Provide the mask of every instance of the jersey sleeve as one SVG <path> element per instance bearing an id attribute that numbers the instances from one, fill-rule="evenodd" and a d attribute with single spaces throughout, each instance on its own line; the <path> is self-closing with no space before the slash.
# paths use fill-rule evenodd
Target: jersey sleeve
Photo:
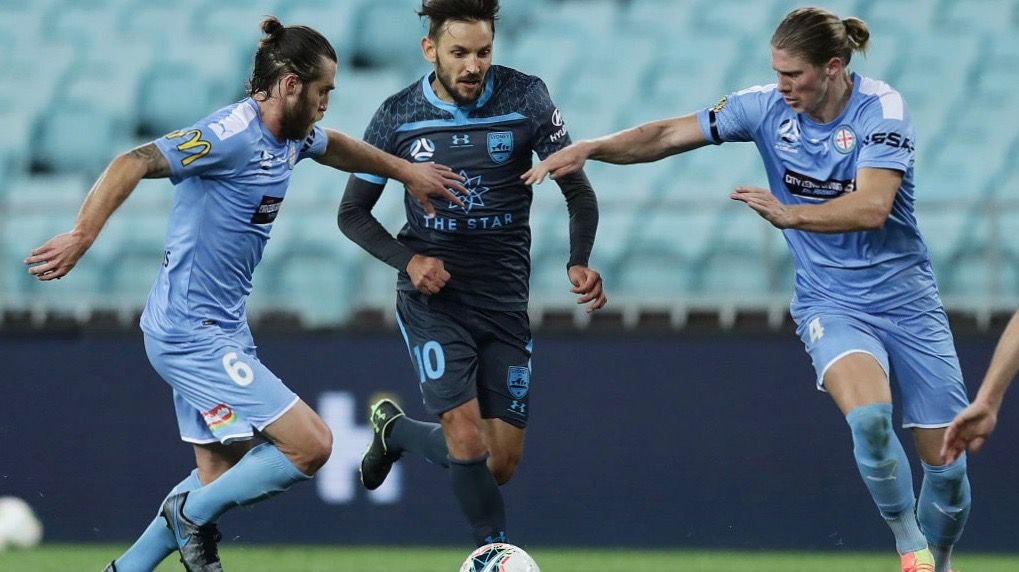
<path id="1" fill-rule="evenodd" d="M 567 146 L 572 142 L 561 113 L 552 101 L 545 83 L 536 77 L 527 90 L 528 108 L 534 133 L 533 148 L 541 160 Z"/>
<path id="2" fill-rule="evenodd" d="M 376 112 L 366 128 L 363 138 L 364 141 L 381 150 L 388 153 L 392 153 L 391 146 L 391 134 L 396 130 L 393 124 L 385 102 Z M 362 180 L 372 183 L 385 185 L 389 179 L 370 173 L 355 173 L 354 176 Z"/>
<path id="3" fill-rule="evenodd" d="M 215 116 L 210 116 L 187 128 L 174 131 L 158 139 L 154 142 L 169 164 L 171 171 L 170 181 L 175 184 L 187 178 L 196 176 L 215 177 L 236 173 L 251 154 L 251 150 L 243 133 L 239 133 L 221 139 L 212 125 L 216 120 Z"/>
<path id="4" fill-rule="evenodd" d="M 765 117 L 772 91 L 758 86 L 733 93 L 723 98 L 714 106 L 697 112 L 696 116 L 703 135 L 707 141 L 716 144 L 727 142 L 745 142 L 752 141 L 755 133 Z"/>
<path id="5" fill-rule="evenodd" d="M 911 120 L 900 95 L 896 92 L 891 92 L 883 96 L 868 108 L 862 122 L 863 132 L 857 135 L 863 139 L 856 164 L 856 168 L 884 168 L 906 172 L 912 164 L 915 157 L 915 134 Z"/>
<path id="6" fill-rule="evenodd" d="M 328 137 L 324 129 L 316 125 L 311 134 L 302 141 L 297 160 L 298 162 L 306 158 L 313 158 L 321 156 L 325 152 L 328 142 Z"/>

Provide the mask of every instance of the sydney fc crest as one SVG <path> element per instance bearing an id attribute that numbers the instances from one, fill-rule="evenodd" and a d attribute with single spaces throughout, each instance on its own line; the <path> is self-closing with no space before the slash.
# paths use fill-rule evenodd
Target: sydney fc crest
<path id="1" fill-rule="evenodd" d="M 487 141 L 488 153 L 491 159 L 497 164 L 505 163 L 511 156 L 513 149 L 513 136 L 512 132 L 505 131 L 501 132 L 490 132 L 487 136 Z"/>
<path id="2" fill-rule="evenodd" d="M 530 371 L 528 367 L 516 366 L 510 366 L 508 369 L 507 386 L 510 393 L 515 399 L 520 399 L 527 395 L 529 389 Z"/>

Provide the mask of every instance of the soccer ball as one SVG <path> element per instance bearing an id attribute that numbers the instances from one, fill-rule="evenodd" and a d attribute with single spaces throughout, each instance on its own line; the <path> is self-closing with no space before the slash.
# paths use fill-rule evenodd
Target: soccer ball
<path id="1" fill-rule="evenodd" d="M 538 565 L 522 548 L 506 543 L 495 543 L 480 547 L 470 554 L 460 568 L 460 572 L 540 572 Z"/>
<path id="2" fill-rule="evenodd" d="M 42 525 L 29 505 L 22 499 L 11 496 L 0 497 L 0 551 L 7 549 L 8 547 L 29 548 L 38 544 L 42 537 Z"/>

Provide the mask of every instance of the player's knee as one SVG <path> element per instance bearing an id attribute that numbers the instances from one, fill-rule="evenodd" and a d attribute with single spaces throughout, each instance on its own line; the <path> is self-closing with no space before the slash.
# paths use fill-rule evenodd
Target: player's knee
<path id="1" fill-rule="evenodd" d="M 472 459 L 480 457 L 486 454 L 487 450 L 480 431 L 476 429 L 465 428 L 463 430 L 450 432 L 446 434 L 447 447 L 451 457 L 458 459 Z"/>
<path id="2" fill-rule="evenodd" d="M 326 429 L 308 437 L 302 445 L 296 456 L 297 458 L 293 460 L 296 466 L 304 473 L 308 475 L 314 474 L 329 460 L 332 450 L 333 441 L 331 431 Z"/>
<path id="3" fill-rule="evenodd" d="M 489 469 L 499 485 L 503 485 L 511 480 L 519 464 L 521 455 L 515 452 L 492 452 L 488 462 Z"/>
<path id="4" fill-rule="evenodd" d="M 882 459 L 888 456 L 892 440 L 894 436 L 890 415 L 885 415 L 879 410 L 866 405 L 850 412 L 848 419 L 852 432 L 855 448 L 866 456 L 875 459 Z"/>

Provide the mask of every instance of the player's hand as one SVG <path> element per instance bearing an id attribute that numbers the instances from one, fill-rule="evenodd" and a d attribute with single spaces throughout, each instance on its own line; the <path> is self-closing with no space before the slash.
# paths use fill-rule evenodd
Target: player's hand
<path id="1" fill-rule="evenodd" d="M 729 195 L 731 199 L 743 202 L 778 229 L 784 229 L 792 227 L 796 220 L 793 211 L 789 206 L 782 203 L 767 189 L 749 186 L 737 186 L 734 192 Z"/>
<path id="2" fill-rule="evenodd" d="M 604 293 L 601 275 L 596 271 L 585 266 L 575 265 L 568 268 L 568 278 L 574 286 L 570 291 L 578 295 L 577 304 L 590 304 L 586 310 L 587 313 L 591 313 L 605 306 L 607 299 Z"/>
<path id="3" fill-rule="evenodd" d="M 556 152 L 546 158 L 519 177 L 528 185 L 542 183 L 547 175 L 554 179 L 581 170 L 589 156 L 588 147 L 582 142 L 578 142 Z"/>
<path id="4" fill-rule="evenodd" d="M 429 162 L 430 163 L 413 163 L 407 168 L 407 172 L 402 181 L 405 185 L 407 191 L 424 209 L 428 218 L 433 218 L 435 214 L 435 209 L 430 200 L 431 197 L 438 197 L 449 201 L 462 207 L 463 203 L 455 192 L 468 196 L 469 192 L 463 184 L 464 178 L 447 166 Z"/>
<path id="5" fill-rule="evenodd" d="M 428 295 L 436 294 L 443 288 L 450 278 L 450 274 L 445 269 L 442 260 L 432 257 L 415 254 L 407 265 L 406 270 L 415 288 L 422 293 Z"/>
<path id="6" fill-rule="evenodd" d="M 91 241 L 86 238 L 78 232 L 72 231 L 57 235 L 50 239 L 41 246 L 34 249 L 24 263 L 29 266 L 28 272 L 42 281 L 46 281 L 61 278 L 69 272 L 91 245 Z"/>
<path id="7" fill-rule="evenodd" d="M 997 421 L 997 413 L 992 407 L 979 401 L 975 402 L 959 413 L 946 430 L 941 451 L 941 456 L 945 464 L 952 463 L 967 449 L 972 453 L 976 453 L 981 449 L 989 435 L 993 432 Z"/>

